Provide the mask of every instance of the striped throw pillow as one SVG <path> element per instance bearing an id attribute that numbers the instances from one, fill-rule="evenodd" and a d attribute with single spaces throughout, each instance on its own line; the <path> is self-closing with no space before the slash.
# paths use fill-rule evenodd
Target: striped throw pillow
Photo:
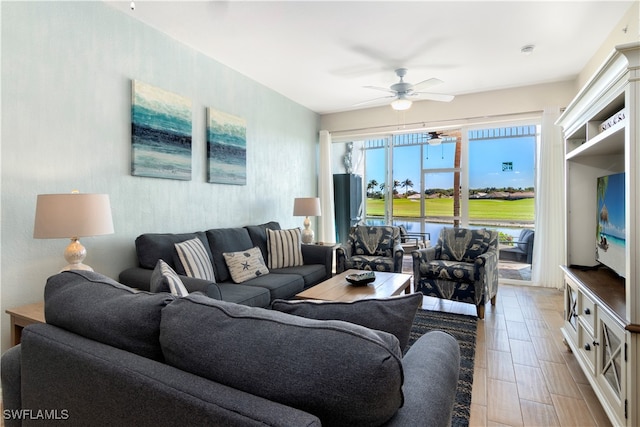
<path id="1" fill-rule="evenodd" d="M 275 230 L 267 229 L 268 267 L 272 269 L 299 266 L 303 265 L 303 260 L 301 246 L 301 232 L 299 228 L 284 230 Z"/>
<path id="2" fill-rule="evenodd" d="M 201 240 L 197 238 L 194 238 L 190 240 L 175 244 L 175 246 L 178 256 L 187 276 L 195 278 L 203 279 L 215 282 L 215 278 L 212 263 Z"/>
<path id="3" fill-rule="evenodd" d="M 157 263 L 155 268 L 152 274 L 150 288 L 151 292 L 169 292 L 173 295 L 180 297 L 189 295 L 189 293 L 182 282 L 178 275 L 167 263 L 160 259 Z"/>

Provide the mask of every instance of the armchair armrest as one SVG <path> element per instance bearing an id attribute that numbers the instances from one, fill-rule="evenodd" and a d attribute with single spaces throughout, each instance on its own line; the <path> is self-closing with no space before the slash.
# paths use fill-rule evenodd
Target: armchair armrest
<path id="1" fill-rule="evenodd" d="M 413 256 L 414 258 L 418 257 L 417 258 L 426 262 L 429 262 L 434 260 L 439 259 L 440 253 L 440 246 L 434 246 L 425 248 L 412 251 L 412 254 L 418 254 Z"/>
<path id="2" fill-rule="evenodd" d="M 394 245 L 393 249 L 394 265 L 394 271 L 400 273 L 402 272 L 403 265 L 404 249 L 401 243 L 397 243 L 399 244 Z"/>

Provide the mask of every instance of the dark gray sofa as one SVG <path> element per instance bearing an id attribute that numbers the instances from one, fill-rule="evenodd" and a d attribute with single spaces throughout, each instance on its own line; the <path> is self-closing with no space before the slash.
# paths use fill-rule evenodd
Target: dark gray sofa
<path id="1" fill-rule="evenodd" d="M 182 298 L 166 293 L 152 293 L 134 290 L 94 272 L 70 271 L 51 276 L 45 288 L 45 316 L 48 323 L 27 326 L 23 331 L 22 342 L 5 353 L 1 361 L 2 391 L 5 425 L 126 426 L 318 426 L 323 425 L 446 426 L 450 424 L 459 370 L 459 348 L 455 339 L 444 332 L 429 332 L 418 339 L 403 358 L 395 335 L 342 321 L 309 319 L 277 311 L 214 300 L 199 293 Z"/>
<path id="2" fill-rule="evenodd" d="M 250 306 L 267 307 L 275 299 L 287 299 L 307 288 L 316 285 L 332 276 L 333 250 L 332 246 L 312 245 L 301 245 L 304 265 L 270 270 L 270 273 L 239 284 L 233 282 L 223 256 L 227 252 L 238 252 L 256 247 L 260 248 L 264 259 L 268 262 L 267 238 L 266 229 L 281 230 L 278 222 L 270 222 L 265 224 L 233 228 L 222 228 L 183 234 L 166 233 L 162 234 L 151 233 L 140 235 L 135 242 L 139 266 L 124 270 L 119 276 L 119 281 L 128 286 L 142 290 L 149 290 L 152 272 L 158 260 L 162 259 L 178 273 L 189 292 L 201 291 L 211 298 Z M 212 261 L 216 282 L 199 279 L 186 277 L 176 254 L 174 244 L 195 238 L 200 238 Z"/>

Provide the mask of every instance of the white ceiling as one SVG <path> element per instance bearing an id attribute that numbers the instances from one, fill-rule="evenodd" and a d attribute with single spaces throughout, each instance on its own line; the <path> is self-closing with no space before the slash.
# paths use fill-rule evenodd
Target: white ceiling
<path id="1" fill-rule="evenodd" d="M 388 87 L 398 81 L 393 69 L 404 67 L 409 69 L 405 81 L 415 83 L 435 76 L 444 82 L 428 91 L 455 95 L 572 79 L 578 74 L 613 30 L 626 12 L 634 1 L 540 1 L 536 2 L 506 1 L 236 1 L 135 1 L 135 10 L 131 10 L 129 1 L 106 3 L 146 23 L 302 105 L 320 114 L 381 105 L 389 100 L 357 107 L 352 104 L 386 95 L 386 93 L 362 87 L 367 85 Z M 535 44 L 534 53 L 525 56 L 520 52 L 521 46 Z"/>

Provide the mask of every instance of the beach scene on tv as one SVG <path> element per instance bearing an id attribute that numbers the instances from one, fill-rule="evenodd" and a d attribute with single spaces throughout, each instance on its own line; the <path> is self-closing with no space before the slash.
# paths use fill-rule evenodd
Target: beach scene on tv
<path id="1" fill-rule="evenodd" d="M 625 192 L 624 173 L 620 173 L 597 178 L 597 221 L 596 246 L 596 260 L 612 269 L 619 275 L 624 277 L 625 273 Z"/>

